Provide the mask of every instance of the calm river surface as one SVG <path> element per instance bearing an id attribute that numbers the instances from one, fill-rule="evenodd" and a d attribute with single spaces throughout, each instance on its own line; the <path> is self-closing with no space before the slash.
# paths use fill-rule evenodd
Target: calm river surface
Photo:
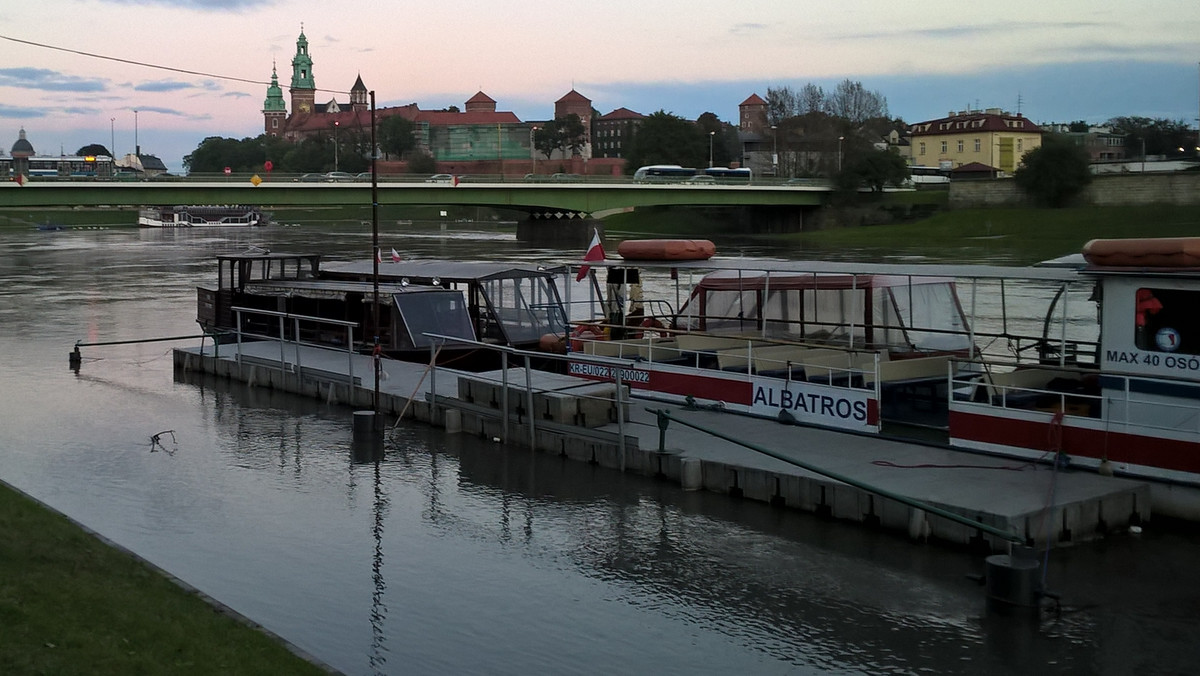
<path id="1" fill-rule="evenodd" d="M 1200 660 L 1200 536 L 1149 526 L 1141 536 L 1124 535 L 1051 553 L 1047 583 L 1063 596 L 1063 613 L 1033 623 L 999 619 L 985 612 L 983 591 L 965 576 L 983 571 L 981 557 L 725 496 L 681 492 L 670 485 L 414 425 L 400 426 L 379 463 L 356 463 L 351 450 L 351 410 L 222 381 L 174 378 L 170 348 L 198 340 L 87 348 L 78 374 L 67 367 L 74 342 L 194 335 L 195 286 L 216 274 L 212 255 L 257 246 L 344 258 L 370 255 L 369 227 L 307 225 L 213 232 L 136 230 L 0 231 L 0 478 L 143 556 L 348 674 L 562 674 L 1193 673 Z M 529 249 L 505 234 L 465 225 L 450 229 L 390 226 L 380 241 L 410 257 L 564 259 L 580 252 Z M 789 257 L 765 243 L 745 254 Z"/>

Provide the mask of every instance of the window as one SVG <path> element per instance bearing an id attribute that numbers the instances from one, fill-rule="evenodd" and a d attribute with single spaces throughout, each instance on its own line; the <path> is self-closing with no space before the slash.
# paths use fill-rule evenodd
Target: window
<path id="1" fill-rule="evenodd" d="M 1017 139 L 1016 144 L 1016 148 L 1018 152 L 1022 151 L 1023 139 Z"/>
<path id="2" fill-rule="evenodd" d="M 926 143 L 924 142 L 920 142 L 919 147 L 919 155 L 925 156 L 926 152 Z"/>
<path id="3" fill-rule="evenodd" d="M 963 153 L 964 151 L 964 142 L 963 140 L 959 140 L 958 142 L 957 140 L 957 152 L 959 153 Z"/>
<path id="4" fill-rule="evenodd" d="M 977 138 L 975 139 L 974 140 L 974 151 L 977 153 L 981 152 L 981 139 Z"/>
<path id="5" fill-rule="evenodd" d="M 948 151 L 948 142 L 946 141 L 942 141 L 941 144 L 941 153 L 945 155 Z"/>
<path id="6" fill-rule="evenodd" d="M 1135 328 L 1135 344 L 1139 349 L 1155 352 L 1177 353 L 1193 355 L 1200 354 L 1200 317 L 1194 311 L 1195 303 L 1200 302 L 1200 292 L 1186 290 L 1151 288 L 1139 288 L 1136 293 L 1134 320 Z"/>
<path id="7" fill-rule="evenodd" d="M 272 128 L 278 128 L 278 122 L 279 122 L 278 118 L 273 118 L 272 121 Z"/>

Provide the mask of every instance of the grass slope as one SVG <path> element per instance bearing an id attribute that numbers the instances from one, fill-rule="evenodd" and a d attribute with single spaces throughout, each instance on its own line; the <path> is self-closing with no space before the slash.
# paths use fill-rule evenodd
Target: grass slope
<path id="1" fill-rule="evenodd" d="M 39 674 L 320 674 L 328 672 L 295 655 L 276 639 L 224 613 L 137 560 L 101 542 L 60 515 L 0 484 L 0 673 L 8 675 Z"/>

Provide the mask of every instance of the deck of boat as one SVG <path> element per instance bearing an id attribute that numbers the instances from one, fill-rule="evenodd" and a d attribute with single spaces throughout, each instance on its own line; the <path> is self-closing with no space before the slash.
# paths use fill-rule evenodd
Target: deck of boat
<path id="1" fill-rule="evenodd" d="M 936 446 L 811 427 L 787 425 L 770 420 L 637 399 L 604 421 L 578 414 L 564 416 L 549 410 L 565 397 L 587 398 L 601 383 L 558 374 L 514 368 L 507 373 L 509 420 L 505 423 L 497 401 L 462 395 L 472 383 L 500 385 L 502 373 L 478 374 L 384 358 L 379 386 L 381 411 L 410 417 L 517 445 L 535 444 L 538 449 L 578 460 L 677 481 L 687 488 L 703 488 L 907 533 L 911 536 L 1002 550 L 1006 543 L 993 535 L 774 458 L 673 422 L 667 428 L 663 452 L 659 452 L 659 419 L 647 409 L 666 409 L 675 417 L 737 437 L 884 491 L 912 498 L 979 521 L 1033 542 L 1055 545 L 1091 539 L 1150 519 L 1150 487 L 1145 483 L 1082 471 L 1060 470 Z M 211 344 L 174 350 L 176 369 L 209 373 L 361 408 L 370 408 L 375 383 L 371 357 L 341 351 L 267 341 L 219 346 L 219 357 Z M 534 392 L 525 394 L 526 377 Z"/>

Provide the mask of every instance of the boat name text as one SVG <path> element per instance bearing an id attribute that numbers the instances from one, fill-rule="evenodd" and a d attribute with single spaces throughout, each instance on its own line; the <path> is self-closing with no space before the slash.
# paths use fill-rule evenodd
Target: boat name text
<path id="1" fill-rule="evenodd" d="M 788 387 L 780 388 L 766 384 L 757 384 L 755 388 L 752 406 L 786 410 L 790 412 L 825 418 L 833 418 L 846 421 L 867 422 L 867 402 L 864 396 L 834 396 L 817 392 L 803 391 Z"/>

